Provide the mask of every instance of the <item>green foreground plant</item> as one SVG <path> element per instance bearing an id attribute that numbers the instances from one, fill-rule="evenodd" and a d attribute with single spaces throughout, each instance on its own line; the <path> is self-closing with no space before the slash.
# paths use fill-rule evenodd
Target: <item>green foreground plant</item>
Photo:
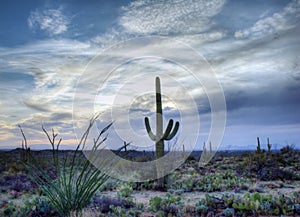
<path id="1" fill-rule="evenodd" d="M 41 189 L 43 193 L 49 200 L 55 210 L 62 216 L 79 215 L 84 207 L 90 202 L 96 191 L 100 189 L 109 178 L 109 176 L 93 166 L 91 162 L 95 159 L 100 145 L 107 139 L 107 135 L 103 136 L 110 127 L 112 123 L 105 127 L 93 141 L 94 142 L 89 156 L 89 160 L 82 156 L 82 152 L 86 145 L 89 133 L 94 123 L 98 116 L 94 116 L 91 120 L 86 130 L 80 140 L 75 150 L 69 157 L 67 155 L 60 159 L 59 154 L 59 149 L 62 139 L 56 140 L 58 135 L 52 129 L 52 136 L 47 132 L 43 126 L 42 128 L 48 139 L 52 147 L 52 164 L 55 174 L 54 178 L 49 175 L 40 165 L 34 153 L 29 149 L 25 135 L 21 127 L 20 128 L 23 138 L 22 144 L 23 162 L 28 172 Z"/>
<path id="2" fill-rule="evenodd" d="M 57 216 L 57 214 L 53 209 L 53 208 L 47 199 L 43 197 L 37 196 L 30 200 L 25 200 L 24 204 L 20 205 L 13 203 L 12 201 L 8 203 L 2 213 L 2 215 L 12 217 L 18 217 L 39 216 Z"/>
<path id="3" fill-rule="evenodd" d="M 177 198 L 169 193 L 166 193 L 166 197 L 164 198 L 158 197 L 158 196 L 151 198 L 149 202 L 149 206 L 148 210 L 154 212 L 158 213 L 157 214 L 156 216 L 180 216 L 182 215 L 181 211 L 183 211 L 183 205 L 182 198 L 178 196 Z"/>
<path id="4" fill-rule="evenodd" d="M 222 213 L 222 216 L 262 216 L 260 215 L 269 216 L 277 216 L 282 215 L 295 216 L 299 216 L 300 212 L 300 204 L 299 206 L 300 199 L 299 194 L 295 192 L 293 196 L 289 197 L 282 195 L 277 196 L 277 197 L 270 194 L 264 194 L 256 193 L 252 194 L 248 193 L 242 196 L 231 194 L 223 194 L 222 197 L 206 194 L 204 198 L 200 199 L 195 205 L 195 209 L 198 214 L 202 216 L 206 216 L 209 212 L 216 213 Z"/>

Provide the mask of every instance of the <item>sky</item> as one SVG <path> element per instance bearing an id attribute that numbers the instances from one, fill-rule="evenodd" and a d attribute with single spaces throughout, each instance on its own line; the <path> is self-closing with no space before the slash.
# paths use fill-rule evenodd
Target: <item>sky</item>
<path id="1" fill-rule="evenodd" d="M 213 141 L 215 148 L 222 149 L 254 149 L 256 145 L 256 137 L 259 137 L 264 148 L 269 137 L 273 148 L 277 149 L 288 144 L 300 147 L 300 0 L 266 0 L 243 1 L 237 0 L 177 0 L 173 1 L 153 0 L 113 1 L 95 0 L 22 1 L 12 0 L 2 0 L 0 10 L 0 148 L 11 148 L 20 147 L 22 138 L 18 125 L 21 125 L 31 146 L 37 148 L 46 148 L 47 140 L 41 129 L 42 124 L 47 130 L 55 129 L 63 139 L 63 148 L 73 148 L 77 138 L 94 111 L 102 113 L 96 127 L 100 129 L 110 122 L 115 121 L 109 136 L 109 147 L 113 148 L 129 141 L 135 147 L 154 149 L 153 142 L 149 139 L 143 123 L 144 117 L 150 116 L 151 126 L 155 129 L 155 108 L 154 87 L 155 77 L 160 75 L 162 84 L 165 126 L 170 118 L 181 123 L 177 137 L 166 145 L 179 144 L 179 150 L 183 143 L 196 149 L 202 149 L 203 143 Z M 226 124 L 224 129 L 217 129 L 223 136 L 220 144 L 212 139 L 221 135 L 210 134 L 214 114 L 217 122 L 226 111 Z M 226 104 L 226 110 L 217 99 L 220 111 L 215 111 L 211 104 L 217 96 L 224 97 Z M 205 84 L 212 77 L 218 82 L 219 88 Z M 202 83 L 195 79 L 194 72 L 201 79 Z M 112 66 L 117 66 L 111 72 Z M 175 57 L 170 59 L 164 57 Z"/>

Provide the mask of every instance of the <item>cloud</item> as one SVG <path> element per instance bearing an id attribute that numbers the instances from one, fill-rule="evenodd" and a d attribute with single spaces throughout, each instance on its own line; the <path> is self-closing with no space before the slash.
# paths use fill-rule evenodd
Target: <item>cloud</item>
<path id="1" fill-rule="evenodd" d="M 1 141 L 9 140 L 10 139 L 14 137 L 14 135 L 13 131 L 15 128 L 9 124 L 8 124 L 5 122 L 1 120 L 0 123 L 0 135 Z"/>
<path id="2" fill-rule="evenodd" d="M 64 89 L 63 87 L 74 86 L 74 81 L 81 73 L 88 61 L 99 52 L 99 50 L 92 48 L 88 42 L 85 43 L 74 40 L 63 39 L 59 40 L 50 39 L 50 40 L 37 41 L 36 43 L 23 45 L 16 48 L 3 48 L 4 52 L 0 52 L 0 59 L 4 61 L 0 66 L 0 71 L 4 72 L 8 72 L 8 74 L 12 74 L 12 72 L 17 72 L 28 81 L 25 75 L 32 77 L 34 81 L 33 85 L 41 92 L 40 88 L 51 89 L 56 89 L 60 91 Z M 45 95 L 46 91 L 42 93 Z"/>
<path id="3" fill-rule="evenodd" d="M 62 110 L 66 112 L 72 112 L 73 95 L 76 88 L 76 81 L 83 71 L 89 59 L 96 54 L 100 50 L 92 48 L 88 42 L 85 43 L 74 40 L 62 39 L 60 40 L 48 39 L 12 48 L 2 48 L 3 52 L 0 53 L 1 64 L 0 67 L 0 89 L 2 93 L 0 97 L 1 101 L 1 113 L 10 115 L 3 118 L 8 124 L 15 125 L 21 123 L 33 114 L 44 114 L 44 116 L 39 116 L 40 120 L 32 122 L 32 119 L 28 120 L 28 124 L 35 123 L 39 126 L 44 122 L 49 122 L 53 123 L 46 114 L 50 113 L 57 114 Z M 62 116 L 56 116 L 58 121 Z M 59 126 L 63 123 L 56 122 Z"/>
<path id="4" fill-rule="evenodd" d="M 293 28 L 299 24 L 300 19 L 300 1 L 298 0 L 293 0 L 293 1 L 286 5 L 286 6 L 281 12 L 277 13 L 275 13 L 271 16 L 258 20 L 252 27 L 245 29 L 237 31 L 234 34 L 235 38 L 239 39 L 243 39 L 251 37 L 252 38 L 258 38 L 274 34 L 277 34 L 283 31 L 285 31 Z M 274 37 L 278 37 L 278 34 L 277 36 Z"/>
<path id="5" fill-rule="evenodd" d="M 30 99 L 32 100 L 25 100 L 23 101 L 26 106 L 32 109 L 43 112 L 48 112 L 50 111 L 49 107 L 50 106 L 46 104 L 42 104 L 38 101 L 34 101 L 34 99 Z"/>
<path id="6" fill-rule="evenodd" d="M 43 135 L 42 129 L 41 127 L 43 126 L 48 129 L 54 128 L 57 131 L 65 138 L 74 138 L 73 129 L 72 115 L 71 111 L 60 110 L 56 109 L 58 110 L 52 112 L 34 113 L 33 113 L 27 117 L 20 120 L 18 120 L 18 122 L 14 124 L 15 126 L 20 125 L 25 129 L 30 129 L 30 131 L 28 131 L 28 135 L 30 139 L 39 139 L 40 136 Z"/>
<path id="7" fill-rule="evenodd" d="M 202 0 L 198 1 L 188 0 L 180 0 L 167 2 L 162 1 L 138 0 L 133 2 L 132 2 L 127 6 L 122 8 L 124 14 L 119 18 L 119 23 L 125 30 L 125 32 L 142 35 L 153 34 L 165 35 L 180 34 L 189 34 L 200 33 L 210 29 L 213 24 L 211 18 L 220 12 L 226 0 L 218 0 L 208 1 Z"/>
<path id="8" fill-rule="evenodd" d="M 21 146 L 22 136 L 18 126 L 19 125 L 21 126 L 25 134 L 27 139 L 30 146 L 34 144 L 44 145 L 45 144 L 49 145 L 49 142 L 46 137 L 42 130 L 42 125 L 50 134 L 52 129 L 59 133 L 59 138 L 63 138 L 62 145 L 68 145 L 63 148 L 68 148 L 75 145 L 77 142 L 74 136 L 73 131 L 73 123 L 75 127 L 77 124 L 72 122 L 72 114 L 71 112 L 56 110 L 55 112 L 49 113 L 44 112 L 42 113 L 33 113 L 29 114 L 26 118 L 16 120 L 15 122 L 0 121 L 0 134 L 1 140 L 0 149 L 5 148 L 13 148 Z M 44 146 L 40 146 L 44 148 Z"/>
<path id="9" fill-rule="evenodd" d="M 47 9 L 41 10 L 37 9 L 37 10 L 31 12 L 29 17 L 28 18 L 28 27 L 34 31 L 38 29 L 44 31 L 51 36 L 54 35 L 58 35 L 67 32 L 69 24 L 70 24 L 70 18 L 63 14 L 63 8 L 61 7 L 57 9 Z"/>
<path id="10" fill-rule="evenodd" d="M 72 138 L 72 104 L 77 82 L 89 60 L 105 48 L 127 39 L 146 35 L 166 35 L 171 38 L 163 46 L 159 43 L 144 47 L 134 43 L 126 51 L 108 52 L 102 65 L 94 64 L 94 70 L 82 77 L 82 97 L 78 106 L 80 116 L 95 108 L 93 91 L 100 86 L 89 86 L 94 81 L 104 79 L 111 64 L 126 57 L 140 49 L 151 52 L 160 47 L 166 48 L 162 52 L 181 53 L 180 63 L 195 63 L 184 49 L 178 49 L 172 39 L 186 43 L 206 57 L 214 69 L 224 89 L 228 105 L 229 119 L 233 125 L 256 124 L 260 131 L 263 122 L 276 125 L 299 122 L 296 114 L 299 107 L 299 60 L 299 29 L 296 22 L 299 17 L 299 1 L 294 1 L 288 5 L 279 13 L 266 17 L 267 13 L 251 26 L 236 32 L 235 37 L 228 34 L 231 30 L 223 29 L 221 21 L 216 18 L 225 4 L 225 0 L 203 1 L 183 1 L 177 0 L 167 4 L 162 1 L 137 0 L 122 8 L 118 23 L 106 32 L 83 42 L 67 39 L 50 39 L 12 48 L 0 48 L 0 71 L 9 73 L 13 71 L 29 76 L 9 86 L 7 81 L 1 81 L 1 91 L 5 89 L 1 97 L 1 112 L 19 116 L 15 118 L 3 118 L 12 127 L 19 123 L 28 129 L 28 137 L 36 139 L 43 137 L 40 127 L 44 122 L 47 128 L 55 127 L 68 138 Z M 197 102 L 200 115 L 205 117 L 200 127 L 208 125 L 210 108 L 208 99 L 199 83 L 189 77 L 180 65 L 172 62 L 158 59 L 151 60 L 147 58 L 122 64 L 114 72 L 115 77 L 108 80 L 106 92 L 102 94 L 99 107 L 108 122 L 112 121 L 109 106 L 120 85 L 135 81 L 137 75 L 147 76 L 157 74 L 161 76 L 163 93 L 180 100 L 181 109 L 187 111 L 185 92 L 179 93 L 172 91 L 173 83 L 169 83 L 163 76 L 167 74 L 188 89 Z M 137 94 L 138 98 L 131 105 L 130 121 L 135 130 L 145 134 L 143 119 L 144 115 L 151 116 L 155 110 L 154 92 L 154 80 L 143 77 L 138 86 L 147 88 L 152 95 L 148 97 L 142 96 L 143 92 L 136 88 L 119 93 L 125 97 Z M 63 12 L 63 8 L 32 11 L 28 19 L 28 24 L 33 31 L 40 30 L 52 36 L 59 35 L 67 32 L 71 21 Z M 167 119 L 177 117 L 176 106 L 171 106 L 164 102 L 164 106 L 175 108 L 165 113 Z M 117 121 L 122 128 L 128 121 L 128 117 L 116 114 Z M 271 40 L 262 36 L 280 32 L 280 37 Z M 186 112 L 191 123 L 196 121 L 193 113 Z M 208 70 L 201 67 L 195 71 L 205 77 L 201 70 Z M 125 109 L 121 103 L 120 110 Z M 86 115 L 87 123 L 90 116 Z M 21 82 L 26 83 L 23 88 Z M 127 87 L 134 87 L 133 83 Z"/>
<path id="11" fill-rule="evenodd" d="M 297 64 L 300 60 L 299 51 L 299 29 L 295 28 L 288 31 L 279 38 L 274 40 L 269 40 L 269 38 L 265 38 L 241 41 L 240 43 L 228 42 L 226 46 L 220 46 L 219 50 L 212 54 L 212 64 L 224 89 L 227 103 L 227 110 L 235 112 L 239 108 L 256 107 L 261 109 L 264 107 L 274 107 L 278 106 L 282 108 L 282 112 L 290 113 L 298 107 L 299 109 L 299 95 L 296 91 L 300 89 L 300 84 L 297 78 L 299 74 L 299 68 Z M 293 121 L 294 118 L 291 114 L 289 120 Z M 263 119 L 267 118 L 266 114 Z"/>

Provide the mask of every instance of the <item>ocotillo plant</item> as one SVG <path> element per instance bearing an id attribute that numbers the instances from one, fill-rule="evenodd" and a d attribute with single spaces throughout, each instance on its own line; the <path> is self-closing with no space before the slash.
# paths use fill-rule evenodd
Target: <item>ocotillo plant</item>
<path id="1" fill-rule="evenodd" d="M 151 140 L 155 141 L 156 149 L 156 159 L 158 159 L 164 156 L 164 140 L 171 140 L 176 134 L 179 128 L 179 122 L 175 122 L 175 126 L 173 129 L 173 123 L 174 123 L 173 119 L 170 119 L 166 129 L 164 133 L 163 130 L 163 113 L 161 95 L 161 90 L 160 81 L 159 77 L 156 77 L 156 82 L 155 80 L 156 88 L 156 134 L 153 133 L 150 126 L 148 117 L 145 117 L 145 126 L 148 134 L 151 139 Z M 159 182 L 160 184 L 158 185 L 163 185 L 163 183 L 161 183 L 161 178 Z M 164 186 L 159 186 L 162 187 Z"/>

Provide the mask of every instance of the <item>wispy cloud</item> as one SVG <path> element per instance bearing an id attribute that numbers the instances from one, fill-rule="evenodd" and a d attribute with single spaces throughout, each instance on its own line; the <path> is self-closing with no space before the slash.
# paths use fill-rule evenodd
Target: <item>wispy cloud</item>
<path id="1" fill-rule="evenodd" d="M 180 63 L 190 63 L 195 71 L 205 77 L 206 68 L 196 68 L 195 60 L 190 57 L 185 49 L 178 48 L 173 39 L 186 43 L 205 56 L 214 69 L 226 94 L 229 122 L 233 134 L 240 134 L 239 126 L 247 131 L 247 125 L 252 124 L 257 126 L 270 125 L 283 126 L 300 122 L 296 112 L 300 102 L 299 95 L 300 86 L 299 55 L 299 9 L 300 1 L 292 1 L 285 6 L 276 6 L 276 12 L 266 9 L 261 16 L 253 16 L 250 12 L 245 15 L 249 17 L 247 25 L 240 21 L 228 30 L 218 18 L 224 8 L 231 7 L 234 2 L 222 0 L 204 1 L 183 0 L 169 1 L 136 0 L 121 8 L 119 16 L 114 18 L 117 22 L 105 31 L 88 35 L 82 41 L 67 39 L 71 26 L 71 19 L 66 13 L 66 8 L 55 7 L 31 10 L 28 20 L 28 26 L 34 31 L 40 31 L 54 37 L 14 47 L 0 48 L 0 84 L 1 95 L 0 108 L 1 113 L 10 115 L 1 116 L 0 129 L 1 138 L 7 143 L 14 140 L 20 140 L 16 125 L 20 124 L 28 130 L 28 137 L 35 139 L 43 138 L 40 126 L 54 127 L 64 134 L 64 138 L 73 139 L 72 116 L 73 96 L 80 87 L 78 113 L 88 120 L 90 116 L 84 114 L 94 109 L 103 112 L 103 124 L 115 120 L 121 131 L 128 123 L 128 119 L 136 132 L 145 135 L 143 116 L 151 116 L 155 110 L 154 89 L 154 76 L 161 76 L 163 92 L 168 97 L 177 99 L 181 103 L 173 104 L 166 100 L 162 103 L 167 107 L 165 113 L 167 118 L 180 118 L 176 109 L 184 110 L 188 115 L 189 124 L 195 122 L 195 116 L 189 109 L 185 101 L 187 92 L 196 100 L 200 112 L 201 123 L 205 128 L 204 134 L 209 131 L 210 110 L 209 101 L 202 87 L 179 64 L 161 59 L 142 59 L 126 62 L 131 55 L 138 54 L 139 48 L 150 54 L 163 47 L 162 52 L 180 54 Z M 124 40 L 151 35 L 161 35 L 168 36 L 170 40 L 144 47 L 133 42 L 126 50 L 120 49 L 105 53 L 101 62 L 91 64 L 89 73 L 82 73 L 89 61 L 106 48 Z M 111 108 L 116 94 L 121 95 L 125 98 L 132 96 L 135 101 L 131 105 L 130 114 L 123 116 L 122 112 L 127 105 L 121 103 L 117 105 L 115 116 L 111 118 Z M 107 81 L 104 91 L 95 98 L 95 91 L 106 77 L 110 66 L 118 62 L 118 67 Z M 186 92 L 171 87 L 185 86 Z M 255 137 L 260 128 L 242 142 L 247 141 L 250 136 Z M 79 86 L 75 84 L 81 76 L 82 82 Z M 227 140 L 227 144 L 234 140 L 233 136 Z M 180 85 L 169 82 L 175 79 Z M 10 80 L 1 80 L 3 76 Z M 118 141 L 113 144 L 123 144 Z"/>
<path id="2" fill-rule="evenodd" d="M 11 143 L 16 144 L 21 140 L 18 136 L 19 132 L 16 127 L 19 123 L 28 131 L 33 131 L 27 133 L 29 137 L 37 139 L 44 137 L 40 133 L 43 122 L 47 126 L 56 127 L 61 131 L 69 131 L 66 135 L 71 137 L 73 135 L 72 130 L 72 115 L 68 115 L 68 120 L 61 115 L 64 114 L 71 114 L 72 110 L 73 95 L 77 81 L 89 59 L 97 53 L 97 49 L 91 48 L 89 42 L 85 43 L 74 40 L 63 39 L 59 40 L 49 39 L 47 40 L 39 41 L 14 48 L 2 48 L 3 52 L 0 53 L 0 58 L 2 61 L 0 68 L 1 79 L 0 77 L 1 102 L 2 104 L 0 108 L 2 114 L 9 114 L 11 116 L 1 117 L 6 124 L 12 127 L 12 132 L 5 137 L 1 137 L 3 145 Z M 0 132 L 8 132 L 4 125 L 0 125 Z M 15 138 L 12 136 L 15 132 Z"/>
<path id="3" fill-rule="evenodd" d="M 70 23 L 71 19 L 63 13 L 63 9 L 61 6 L 60 8 L 54 9 L 42 9 L 44 10 L 37 9 L 31 12 L 29 17 L 28 18 L 28 26 L 34 31 L 38 29 L 44 31 L 51 36 L 54 35 L 58 35 L 66 32 Z"/>
<path id="4" fill-rule="evenodd" d="M 285 31 L 293 28 L 299 23 L 300 19 L 300 1 L 298 0 L 293 0 L 293 1 L 286 5 L 286 6 L 281 12 L 275 13 L 271 16 L 267 17 L 264 17 L 256 22 L 252 27 L 246 29 L 240 30 L 235 32 L 234 36 L 238 39 L 242 39 L 251 37 L 252 38 L 259 38 L 264 36 L 268 36 L 272 34 L 279 34 L 283 31 Z M 275 37 L 279 37 L 279 35 L 275 35 Z"/>
<path id="5" fill-rule="evenodd" d="M 50 105 L 48 104 L 49 105 L 45 104 L 41 104 L 41 102 L 39 101 L 34 101 L 34 99 L 30 99 L 32 100 L 25 100 L 23 101 L 26 106 L 37 111 L 44 112 L 48 112 L 51 110 L 49 109 Z"/>
<path id="6" fill-rule="evenodd" d="M 119 24 L 128 32 L 134 34 L 148 35 L 149 34 L 169 35 L 180 34 L 191 34 L 200 33 L 210 29 L 213 24 L 211 18 L 220 12 L 226 0 L 218 0 L 208 1 L 202 0 L 198 1 L 188 0 L 182 1 L 184 0 L 166 2 L 164 1 L 137 0 L 122 8 L 124 13 L 119 20 Z"/>

